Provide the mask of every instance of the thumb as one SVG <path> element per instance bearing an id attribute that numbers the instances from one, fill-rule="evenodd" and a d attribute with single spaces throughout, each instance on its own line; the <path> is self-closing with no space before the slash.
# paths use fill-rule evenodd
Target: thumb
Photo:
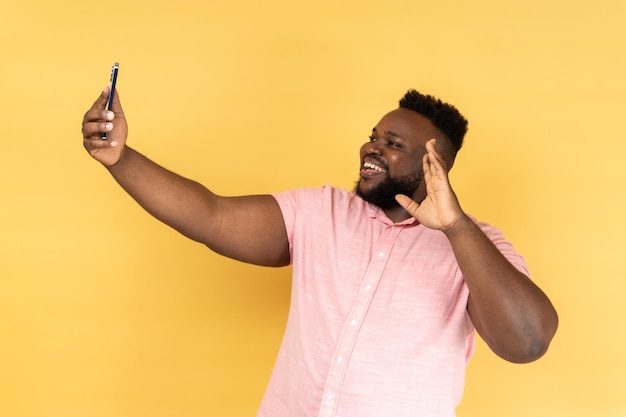
<path id="1" fill-rule="evenodd" d="M 415 216 L 416 213 L 420 205 L 409 197 L 405 195 L 401 194 L 399 194 L 395 196 L 396 201 L 400 204 L 400 206 L 404 208 L 407 212 L 413 216 Z"/>

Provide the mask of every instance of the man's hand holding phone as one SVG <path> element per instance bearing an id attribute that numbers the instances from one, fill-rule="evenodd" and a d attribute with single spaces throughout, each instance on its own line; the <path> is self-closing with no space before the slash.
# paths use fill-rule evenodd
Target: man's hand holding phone
<path id="1" fill-rule="evenodd" d="M 115 165 L 121 158 L 124 152 L 128 129 L 118 94 L 115 88 L 115 84 L 117 76 L 118 64 L 113 67 L 111 79 L 111 84 L 105 88 L 89 110 L 85 114 L 82 125 L 83 141 L 83 145 L 90 155 L 107 167 Z"/>

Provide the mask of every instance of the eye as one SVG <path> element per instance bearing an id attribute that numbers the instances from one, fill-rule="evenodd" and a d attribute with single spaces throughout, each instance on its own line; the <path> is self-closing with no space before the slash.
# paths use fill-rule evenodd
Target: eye
<path id="1" fill-rule="evenodd" d="M 398 143 L 394 141 L 388 141 L 388 145 L 393 148 L 401 148 L 401 145 Z"/>
<path id="2" fill-rule="evenodd" d="M 377 139 L 374 135 L 370 135 L 369 137 L 369 141 L 371 142 L 375 142 Z"/>

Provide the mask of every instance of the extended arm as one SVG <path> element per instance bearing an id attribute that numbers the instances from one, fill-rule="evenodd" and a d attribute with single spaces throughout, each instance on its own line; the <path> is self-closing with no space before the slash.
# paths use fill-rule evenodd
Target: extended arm
<path id="1" fill-rule="evenodd" d="M 486 235 L 462 210 L 455 195 L 450 186 L 445 162 L 435 149 L 435 140 L 427 142 L 427 153 L 424 157 L 424 178 L 427 189 L 427 197 L 419 204 L 405 196 L 397 196 L 398 201 L 405 209 L 427 227 L 441 230 L 448 238 L 469 289 L 468 312 L 476 329 L 493 351 L 506 360 L 520 363 L 533 361 L 545 353 L 558 325 L 557 314 L 547 296 L 527 277 L 515 268 L 500 252 Z"/>
<path id="2" fill-rule="evenodd" d="M 83 143 L 88 152 L 105 166 L 120 185 L 147 211 L 155 217 L 190 238 L 203 243 L 216 252 L 235 259 L 260 265 L 283 266 L 289 263 L 288 242 L 280 208 L 272 196 L 266 195 L 235 197 L 218 196 L 197 182 L 182 177 L 158 165 L 126 145 L 127 125 L 117 92 L 113 104 L 113 112 L 105 111 L 107 88 L 85 115 L 83 122 Z M 99 132 L 107 131 L 109 139 L 101 140 Z"/>

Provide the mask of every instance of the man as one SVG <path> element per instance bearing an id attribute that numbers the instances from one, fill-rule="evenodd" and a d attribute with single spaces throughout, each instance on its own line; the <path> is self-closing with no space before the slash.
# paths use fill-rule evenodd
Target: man
<path id="1" fill-rule="evenodd" d="M 88 152 L 107 168 L 120 185 L 153 216 L 220 254 L 245 262 L 269 266 L 293 265 L 292 302 L 284 338 L 258 417 L 402 416 L 454 416 L 463 391 L 465 367 L 473 352 L 475 328 L 494 352 L 506 360 L 519 363 L 533 361 L 544 354 L 556 330 L 558 317 L 546 295 L 529 279 L 526 264 L 499 230 L 473 219 L 463 211 L 447 178 L 467 129 L 467 120 L 452 106 L 411 89 L 400 101 L 400 107 L 383 116 L 362 148 L 360 177 L 354 193 L 330 186 L 294 190 L 273 195 L 223 197 L 152 162 L 126 145 L 127 125 L 117 93 L 111 111 L 105 110 L 108 87 L 84 116 L 83 143 Z M 102 140 L 100 132 L 108 132 L 108 140 Z"/>

